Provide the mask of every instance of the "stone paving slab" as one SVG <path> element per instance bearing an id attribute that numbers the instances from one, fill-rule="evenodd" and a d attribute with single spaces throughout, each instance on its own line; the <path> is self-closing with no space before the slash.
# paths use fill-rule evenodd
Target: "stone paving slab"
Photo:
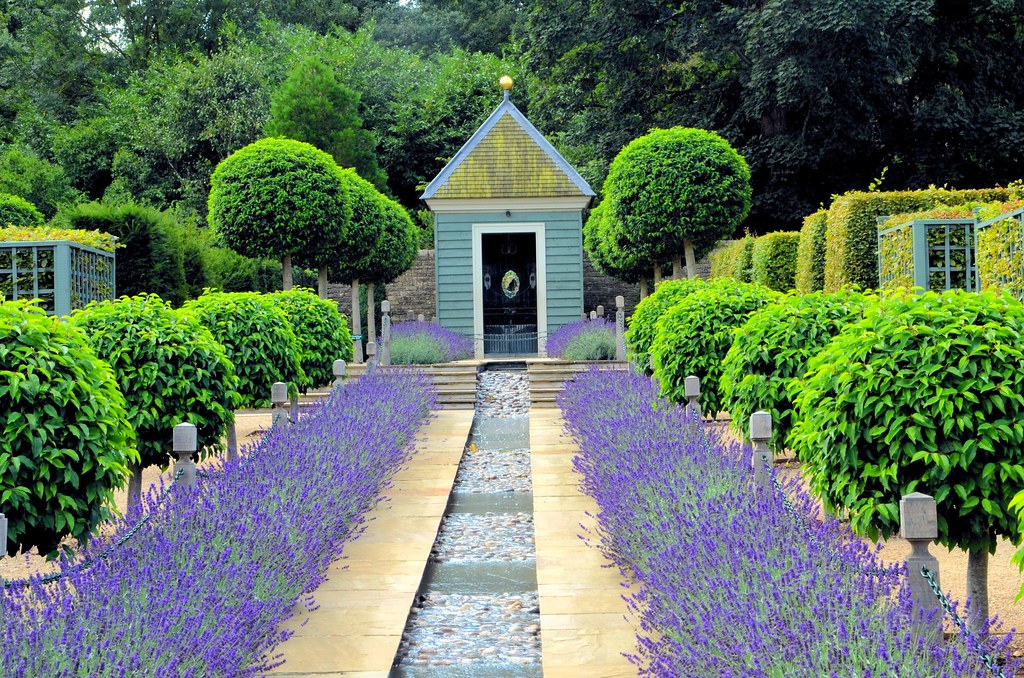
<path id="1" fill-rule="evenodd" d="M 417 452 L 384 493 L 389 498 L 368 514 L 364 532 L 344 549 L 345 558 L 331 565 L 325 582 L 314 593 L 316 609 L 310 611 L 300 602 L 285 627 L 297 633 L 277 649 L 286 662 L 272 673 L 279 676 L 348 676 L 363 678 L 383 678 L 388 675 L 442 517 L 473 418 L 472 410 L 443 410 L 436 413 L 416 438 Z"/>

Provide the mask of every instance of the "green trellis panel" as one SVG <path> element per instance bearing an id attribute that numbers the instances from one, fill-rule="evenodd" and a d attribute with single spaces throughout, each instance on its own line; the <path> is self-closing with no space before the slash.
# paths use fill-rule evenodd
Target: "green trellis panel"
<path id="1" fill-rule="evenodd" d="M 878 232 L 880 288 L 887 289 L 885 250 L 884 244 L 887 238 L 906 238 L 906 229 L 910 229 L 913 286 L 928 290 L 964 289 L 970 291 L 976 290 L 975 230 L 977 221 L 973 219 L 922 219 L 904 223 Z"/>
<path id="2" fill-rule="evenodd" d="M 115 278 L 115 254 L 68 241 L 0 241 L 0 300 L 39 299 L 43 308 L 51 315 L 65 316 L 93 301 L 113 299 L 116 293 Z"/>

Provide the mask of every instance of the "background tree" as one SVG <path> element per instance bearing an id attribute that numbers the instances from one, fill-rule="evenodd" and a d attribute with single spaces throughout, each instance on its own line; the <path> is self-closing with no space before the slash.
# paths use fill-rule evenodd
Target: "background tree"
<path id="1" fill-rule="evenodd" d="M 353 90 L 338 82 L 332 69 L 317 57 L 307 57 L 293 67 L 287 78 L 272 96 L 270 106 L 270 117 L 264 128 L 267 136 L 288 138 L 306 142 L 330 154 L 339 166 L 355 168 L 356 172 L 380 190 L 386 190 L 387 177 L 376 161 L 374 136 L 362 127 L 363 123 L 358 114 L 359 95 Z"/>
<path id="2" fill-rule="evenodd" d="M 655 262 L 669 259 L 673 261 L 673 278 L 681 278 L 681 257 L 685 254 L 688 277 L 696 277 L 695 261 L 711 250 L 717 242 L 737 228 L 749 211 L 751 192 L 749 170 L 744 160 L 718 135 L 701 129 L 674 128 L 666 130 L 655 130 L 631 142 L 615 157 L 604 185 L 605 198 L 609 203 L 607 217 L 623 251 L 630 251 L 637 259 Z"/>
<path id="3" fill-rule="evenodd" d="M 345 239 L 347 230 L 347 190 L 341 172 L 330 156 L 308 144 L 284 139 L 264 139 L 239 150 L 220 163 L 212 176 L 209 203 L 209 222 L 222 236 L 227 245 L 244 255 L 252 257 L 271 256 L 281 257 L 283 267 L 283 286 L 286 291 L 292 287 L 292 256 L 309 252 L 318 242 L 333 243 Z"/>
<path id="4" fill-rule="evenodd" d="M 45 219 L 41 212 L 30 202 L 18 196 L 4 193 L 0 193 L 0 228 L 10 225 L 17 226 L 39 226 L 45 224 Z"/>

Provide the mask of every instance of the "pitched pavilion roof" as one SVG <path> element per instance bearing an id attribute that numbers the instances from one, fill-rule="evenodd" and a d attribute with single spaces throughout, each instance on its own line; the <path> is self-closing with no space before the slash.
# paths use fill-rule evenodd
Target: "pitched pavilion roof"
<path id="1" fill-rule="evenodd" d="M 511 101 L 506 90 L 503 101 L 445 167 L 426 188 L 420 199 L 541 198 L 572 197 L 587 197 L 596 195 L 590 186 L 529 121 Z"/>

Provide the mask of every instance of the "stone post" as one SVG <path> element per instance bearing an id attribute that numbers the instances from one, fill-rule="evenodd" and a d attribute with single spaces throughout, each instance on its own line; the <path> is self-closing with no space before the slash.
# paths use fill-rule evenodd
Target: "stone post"
<path id="1" fill-rule="evenodd" d="M 596 308 L 596 313 L 598 318 L 602 318 L 602 320 L 605 316 L 605 312 L 604 314 L 605 309 L 603 305 L 598 305 Z"/>
<path id="2" fill-rule="evenodd" d="M 390 315 L 391 307 L 388 299 L 381 302 L 382 319 L 381 320 L 381 336 L 382 340 L 380 364 L 383 366 L 390 366 L 391 332 L 391 320 Z"/>
<path id="3" fill-rule="evenodd" d="M 597 314 L 596 310 L 592 310 L 590 313 L 590 320 L 596 320 L 597 316 Z"/>
<path id="4" fill-rule="evenodd" d="M 227 428 L 227 458 L 229 462 L 237 458 L 238 454 L 238 449 L 236 423 L 234 413 L 232 413 L 232 417 Z"/>
<path id="5" fill-rule="evenodd" d="M 4 514 L 0 512 L 0 540 L 2 540 L 2 549 L 0 549 L 0 559 L 6 556 L 8 551 L 8 520 Z"/>
<path id="6" fill-rule="evenodd" d="M 425 315 L 423 314 L 418 314 L 417 319 L 418 322 L 425 322 Z"/>
<path id="7" fill-rule="evenodd" d="M 937 510 L 934 498 L 925 494 L 914 492 L 903 497 L 900 501 L 900 535 L 909 542 L 912 550 L 906 559 L 912 601 L 919 612 L 916 622 L 920 628 L 926 616 L 931 612 L 939 608 L 939 602 L 921 571 L 922 565 L 930 571 L 937 584 L 939 583 L 938 560 L 929 553 L 929 544 L 937 538 Z"/>
<path id="8" fill-rule="evenodd" d="M 772 436 L 772 419 L 769 413 L 762 411 L 751 414 L 749 431 L 753 446 L 751 460 L 754 473 L 755 488 L 766 490 L 770 482 L 770 476 L 768 465 L 773 463 L 774 456 L 768 444 Z"/>
<path id="9" fill-rule="evenodd" d="M 415 315 L 414 311 L 410 310 L 407 311 L 406 321 L 408 322 L 412 322 L 414 321 L 416 316 Z"/>
<path id="10" fill-rule="evenodd" d="M 359 285 L 358 281 L 353 281 L 351 286 L 352 302 L 352 316 L 351 331 L 353 336 L 354 352 L 354 362 L 358 363 L 362 363 L 364 359 L 363 348 L 364 344 L 363 340 L 361 322 L 361 312 L 359 294 Z"/>
<path id="11" fill-rule="evenodd" d="M 298 422 L 299 416 L 299 396 L 297 388 L 291 393 L 290 398 L 291 422 Z"/>
<path id="12" fill-rule="evenodd" d="M 700 405 L 698 401 L 700 394 L 700 381 L 698 377 L 691 375 L 684 378 L 684 394 L 688 401 L 687 409 L 696 419 L 700 419 L 702 415 Z"/>
<path id="13" fill-rule="evenodd" d="M 343 360 L 339 359 L 339 360 L 334 361 L 332 368 L 333 374 L 335 378 L 333 386 L 336 387 L 340 386 L 343 382 L 346 376 L 347 370 L 347 363 Z"/>
<path id="14" fill-rule="evenodd" d="M 378 365 L 377 356 L 377 346 L 376 342 L 370 342 L 366 344 L 367 359 L 366 374 L 372 374 L 376 369 Z"/>
<path id="15" fill-rule="evenodd" d="M 616 344 L 616 360 L 621 361 L 626 361 L 626 352 L 624 342 L 624 297 L 620 295 L 615 298 L 616 307 L 615 322 L 616 326 L 615 330 Z"/>
<path id="16" fill-rule="evenodd" d="M 197 429 L 195 425 L 190 423 L 180 423 L 173 428 L 173 452 L 179 457 L 174 466 L 175 473 L 181 472 L 177 482 L 184 487 L 194 486 L 196 479 L 196 466 L 191 456 L 197 451 Z"/>
<path id="17" fill-rule="evenodd" d="M 288 417 L 285 406 L 288 401 L 288 391 L 287 384 L 283 382 L 276 382 L 272 384 L 271 393 L 271 400 L 273 409 L 272 414 L 272 426 L 287 423 Z"/>

